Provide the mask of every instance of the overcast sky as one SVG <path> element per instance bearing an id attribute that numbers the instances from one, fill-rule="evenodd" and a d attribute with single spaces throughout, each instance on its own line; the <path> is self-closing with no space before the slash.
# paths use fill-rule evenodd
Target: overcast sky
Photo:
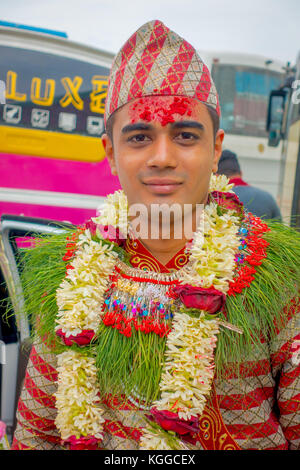
<path id="1" fill-rule="evenodd" d="M 117 52 L 129 36 L 144 23 L 153 19 L 159 19 L 194 45 L 197 49 L 257 53 L 274 59 L 294 62 L 300 47 L 300 0 L 153 0 L 12 0 L 0 0 L 0 20 L 8 21 L 63 31 L 67 33 L 70 39 L 114 52 Z"/>

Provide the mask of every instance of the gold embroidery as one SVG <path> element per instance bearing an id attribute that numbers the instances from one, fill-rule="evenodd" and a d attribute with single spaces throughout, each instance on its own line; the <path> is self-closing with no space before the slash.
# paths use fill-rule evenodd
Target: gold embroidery
<path id="1" fill-rule="evenodd" d="M 126 245 L 125 249 L 128 253 L 132 255 L 130 259 L 130 263 L 135 267 L 142 270 L 147 271 L 162 272 L 159 264 L 152 256 L 148 256 L 145 254 L 138 251 L 138 242 L 131 239 L 126 239 Z"/>

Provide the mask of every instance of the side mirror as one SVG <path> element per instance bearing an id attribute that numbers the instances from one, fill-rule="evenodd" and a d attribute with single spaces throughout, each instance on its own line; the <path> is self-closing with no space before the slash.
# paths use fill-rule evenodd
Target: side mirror
<path id="1" fill-rule="evenodd" d="M 287 95 L 287 90 L 275 90 L 271 92 L 269 99 L 267 119 L 266 129 L 269 135 L 268 145 L 274 147 L 278 146 L 280 140 L 283 136 L 282 127 L 284 116 L 286 99 Z"/>

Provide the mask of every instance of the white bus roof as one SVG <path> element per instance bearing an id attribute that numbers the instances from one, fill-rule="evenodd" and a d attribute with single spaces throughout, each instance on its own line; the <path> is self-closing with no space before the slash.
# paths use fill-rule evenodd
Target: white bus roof
<path id="1" fill-rule="evenodd" d="M 56 36 L 50 33 L 27 29 L 22 29 L 15 27 L 2 26 L 0 21 L 0 44 L 7 46 L 35 50 L 47 53 L 51 53 L 76 59 L 80 59 L 80 53 L 82 53 L 82 59 L 87 60 L 92 63 L 111 67 L 110 66 L 115 55 L 115 53 L 77 42 L 64 37 Z M 268 57 L 256 54 L 234 52 L 209 50 L 199 50 L 199 54 L 210 70 L 215 61 L 223 64 L 240 65 L 244 65 L 262 68 L 267 68 L 273 71 L 283 72 L 286 64 Z"/>
<path id="2" fill-rule="evenodd" d="M 62 56 L 80 60 L 82 53 L 82 59 L 89 62 L 97 65 L 110 66 L 115 55 L 114 53 L 70 40 L 67 38 L 60 37 L 45 33 L 2 26 L 0 24 L 0 45 L 19 48 L 35 50 L 42 52 L 56 54 Z"/>
<path id="3" fill-rule="evenodd" d="M 273 71 L 284 72 L 284 68 L 287 64 L 282 61 L 275 60 L 272 58 L 257 54 L 245 53 L 239 52 L 217 51 L 199 50 L 198 52 L 203 60 L 206 64 L 208 68 L 212 68 L 211 67 L 215 61 L 222 64 L 239 65 L 251 66 L 261 68 L 267 68 Z"/>

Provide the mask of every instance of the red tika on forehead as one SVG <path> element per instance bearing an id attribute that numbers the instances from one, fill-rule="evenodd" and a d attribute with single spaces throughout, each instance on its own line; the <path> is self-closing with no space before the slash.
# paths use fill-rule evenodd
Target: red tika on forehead
<path id="1" fill-rule="evenodd" d="M 145 97 L 134 100 L 134 102 L 130 104 L 129 111 L 129 115 L 132 123 L 135 123 L 141 120 L 150 122 L 155 121 L 159 122 L 162 126 L 172 123 L 179 117 L 190 117 L 194 115 L 196 101 L 192 98 L 172 96 L 167 97 L 165 96 L 152 96 L 150 97 Z M 195 112 L 195 117 L 198 115 Z"/>
<path id="2" fill-rule="evenodd" d="M 157 20 L 145 24 L 135 33 L 128 40 L 116 56 L 111 71 L 106 102 L 105 123 L 110 115 L 122 106 L 137 98 L 156 95 L 161 96 L 179 96 L 193 98 L 212 107 L 220 114 L 220 110 L 217 93 L 209 71 L 194 48 L 190 44 L 168 28 L 161 22 Z"/>

